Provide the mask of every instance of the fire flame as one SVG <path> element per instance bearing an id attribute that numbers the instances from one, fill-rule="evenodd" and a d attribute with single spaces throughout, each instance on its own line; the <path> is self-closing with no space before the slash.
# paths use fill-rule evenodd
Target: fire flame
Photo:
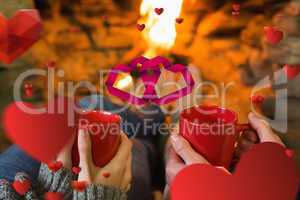
<path id="1" fill-rule="evenodd" d="M 146 26 L 143 32 L 143 35 L 148 45 L 148 49 L 143 56 L 151 58 L 157 55 L 157 50 L 168 50 L 172 48 L 175 42 L 177 33 L 176 30 L 176 20 L 180 15 L 181 10 L 183 2 L 183 0 L 143 0 L 140 9 L 140 14 L 145 18 L 141 20 Z M 160 15 L 155 12 L 155 8 L 163 8 L 164 12 Z"/>

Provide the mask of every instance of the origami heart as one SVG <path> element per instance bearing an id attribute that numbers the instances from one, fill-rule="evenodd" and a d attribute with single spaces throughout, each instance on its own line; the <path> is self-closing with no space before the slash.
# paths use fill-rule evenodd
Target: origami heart
<path id="1" fill-rule="evenodd" d="M 300 65 L 285 65 L 284 68 L 284 72 L 285 72 L 288 79 L 289 80 L 291 80 L 298 76 L 300 72 Z"/>
<path id="2" fill-rule="evenodd" d="M 155 8 L 155 11 L 157 15 L 161 15 L 163 13 L 164 9 L 162 8 Z"/>
<path id="3" fill-rule="evenodd" d="M 29 190 L 31 186 L 31 182 L 29 180 L 25 180 L 21 181 L 22 180 L 17 180 L 13 182 L 12 186 L 17 193 L 22 196 L 24 196 Z"/>
<path id="4" fill-rule="evenodd" d="M 63 200 L 63 194 L 59 192 L 47 192 L 45 195 L 45 200 Z"/>
<path id="5" fill-rule="evenodd" d="M 6 19 L 0 12 L 0 60 L 5 63 L 8 64 L 14 61 L 18 57 L 20 56 L 26 51 L 39 39 L 42 29 L 41 20 L 38 11 L 34 9 L 19 10 L 10 20 Z"/>
<path id="6" fill-rule="evenodd" d="M 107 79 L 106 84 L 108 91 L 113 95 L 118 97 L 123 100 L 134 104 L 141 105 L 147 102 L 153 102 L 160 105 L 162 104 L 166 104 L 190 93 L 194 86 L 194 81 L 186 66 L 179 64 L 172 65 L 170 61 L 164 57 L 158 56 L 154 58 L 148 59 L 142 56 L 133 60 L 128 66 L 124 65 L 118 65 L 113 68 L 110 72 Z M 158 97 L 155 90 L 155 85 L 160 77 L 161 71 L 161 67 L 162 65 L 165 69 L 174 73 L 181 73 L 183 77 L 186 82 L 186 87 L 162 97 Z M 122 72 L 129 73 L 137 69 L 139 64 L 142 66 L 139 69 L 139 74 L 144 84 L 145 88 L 143 99 L 114 87 L 114 84 L 117 79 L 118 73 Z"/>
<path id="7" fill-rule="evenodd" d="M 285 154 L 285 148 L 280 145 L 273 143 L 261 143 L 263 144 L 254 145 L 249 152 L 244 155 L 239 162 L 235 171 L 232 175 L 225 170 L 208 165 L 198 164 L 187 167 L 178 174 L 171 185 L 171 194 L 172 200 L 181 200 L 185 199 L 194 200 L 204 199 L 209 200 L 255 200 L 264 200 L 268 199 L 277 200 L 294 200 L 298 191 L 299 183 L 300 183 L 298 171 L 295 162 Z"/>
<path id="8" fill-rule="evenodd" d="M 176 18 L 176 22 L 179 24 L 180 24 L 185 20 L 182 18 Z"/>
<path id="9" fill-rule="evenodd" d="M 282 31 L 279 30 L 274 27 L 271 27 L 267 26 L 263 28 L 265 29 L 264 30 L 267 41 L 271 44 L 274 45 L 278 44 L 283 38 L 284 35 Z"/>
<path id="10" fill-rule="evenodd" d="M 73 102 L 69 99 L 60 97 L 55 100 L 48 103 L 48 107 L 41 114 L 37 113 L 37 108 L 30 104 L 21 102 L 15 102 L 8 106 L 4 112 L 3 121 L 6 132 L 8 137 L 30 155 L 39 161 L 47 163 L 55 158 L 60 151 L 69 140 L 75 132 L 75 128 L 72 122 L 73 118 L 76 123 L 77 117 L 72 108 Z"/>
<path id="11" fill-rule="evenodd" d="M 145 27 L 145 24 L 137 24 L 136 26 L 139 31 L 143 31 Z"/>

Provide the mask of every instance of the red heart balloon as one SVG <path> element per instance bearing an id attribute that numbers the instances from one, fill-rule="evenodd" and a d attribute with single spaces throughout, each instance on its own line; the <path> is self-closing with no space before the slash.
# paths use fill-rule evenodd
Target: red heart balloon
<path id="1" fill-rule="evenodd" d="M 265 29 L 264 30 L 267 41 L 271 44 L 274 45 L 278 44 L 283 38 L 284 35 L 282 31 L 279 30 L 274 27 L 271 27 L 267 26 L 263 28 Z"/>
<path id="2" fill-rule="evenodd" d="M 185 199 L 192 200 L 197 200 L 201 199 L 210 200 L 265 200 L 269 199 L 276 200 L 294 200 L 298 191 L 299 183 L 300 183 L 298 171 L 295 162 L 285 154 L 285 148 L 280 145 L 273 143 L 261 143 L 263 144 L 254 145 L 252 149 L 241 158 L 233 175 L 222 169 L 208 165 L 198 164 L 192 165 L 182 170 L 175 178 L 171 186 L 171 194 L 172 200 L 181 200 Z"/>
<path id="3" fill-rule="evenodd" d="M 29 180 L 25 180 L 21 181 L 22 180 L 17 180 L 13 182 L 12 186 L 17 193 L 22 196 L 26 194 L 29 190 L 31 186 L 31 182 Z"/>
<path id="4" fill-rule="evenodd" d="M 155 11 L 157 15 L 161 15 L 163 13 L 164 9 L 162 8 L 155 8 Z"/>
<path id="5" fill-rule="evenodd" d="M 20 10 L 10 19 L 6 19 L 0 12 L 0 60 L 5 63 L 8 64 L 14 61 L 18 57 L 20 56 L 27 50 L 39 39 L 42 29 L 41 20 L 38 11 L 34 9 L 27 9 L 25 10 Z"/>
<path id="6" fill-rule="evenodd" d="M 8 106 L 4 112 L 3 120 L 5 129 L 8 137 L 30 155 L 39 161 L 47 163 L 55 158 L 56 156 L 69 140 L 75 132 L 75 127 L 68 124 L 72 119 L 77 120 L 77 116 L 71 107 L 72 103 L 70 99 L 60 97 L 54 101 L 49 102 L 48 106 L 43 114 L 36 114 L 28 112 L 24 112 L 18 105 L 22 104 L 28 108 L 26 109 L 33 109 L 32 111 L 37 110 L 31 104 L 19 102 L 15 102 Z"/>

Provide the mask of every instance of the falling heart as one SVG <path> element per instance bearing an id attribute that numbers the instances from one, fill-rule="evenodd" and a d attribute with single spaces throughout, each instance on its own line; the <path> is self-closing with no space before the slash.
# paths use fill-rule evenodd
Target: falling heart
<path id="1" fill-rule="evenodd" d="M 36 112 L 38 110 L 32 105 L 27 103 L 17 102 L 12 103 L 5 109 L 3 119 L 4 126 L 7 135 L 13 142 L 19 146 L 26 152 L 34 158 L 42 162 L 47 163 L 55 158 L 56 156 L 69 140 L 75 132 L 75 127 L 68 125 L 69 120 L 73 119 L 73 115 L 76 122 L 77 117 L 70 105 L 73 105 L 70 99 L 59 97 L 54 101 L 50 101 L 47 108 L 45 108 L 45 112 L 41 114 L 25 112 L 21 109 L 19 105 L 24 105 L 27 109 L 31 109 Z"/>
<path id="2" fill-rule="evenodd" d="M 63 200 L 63 194 L 59 192 L 47 192 L 45 195 L 45 200 Z"/>
<path id="3" fill-rule="evenodd" d="M 162 8 L 155 8 L 155 11 L 157 15 L 161 15 L 163 13 L 164 9 Z"/>
<path id="4" fill-rule="evenodd" d="M 136 26 L 139 31 L 143 31 L 145 27 L 145 24 L 137 24 Z"/>
<path id="5" fill-rule="evenodd" d="M 297 77 L 300 73 L 300 66 L 298 65 L 285 65 L 284 67 L 284 71 L 288 79 L 288 80 L 292 80 Z"/>
<path id="6" fill-rule="evenodd" d="M 181 24 L 184 20 L 184 18 L 176 18 L 176 22 L 179 24 Z"/>
<path id="7" fill-rule="evenodd" d="M 6 19 L 0 12 L 0 61 L 5 62 L 3 63 L 9 64 L 12 62 L 30 48 L 39 38 L 42 30 L 42 26 L 38 11 L 34 9 L 19 10 L 11 19 Z"/>
<path id="8" fill-rule="evenodd" d="M 243 156 L 237 166 L 235 171 L 232 175 L 224 170 L 209 165 L 197 164 L 189 166 L 180 172 L 175 178 L 171 186 L 171 192 L 172 200 L 181 200 L 185 199 L 194 200 L 202 199 L 211 200 L 255 200 L 264 200 L 268 199 L 277 200 L 293 200 L 295 199 L 300 181 L 298 171 L 295 162 L 285 154 L 285 148 L 278 144 L 272 143 L 261 143 L 253 146 L 250 151 Z"/>
<path id="9" fill-rule="evenodd" d="M 271 44 L 274 45 L 278 44 L 283 38 L 284 35 L 282 31 L 279 30 L 274 27 L 271 27 L 267 26 L 263 28 L 265 29 L 264 30 L 267 41 Z"/>
<path id="10" fill-rule="evenodd" d="M 25 180 L 21 181 L 22 180 L 17 180 L 13 182 L 12 186 L 17 193 L 22 196 L 26 194 L 29 190 L 31 186 L 31 182 L 29 180 Z"/>

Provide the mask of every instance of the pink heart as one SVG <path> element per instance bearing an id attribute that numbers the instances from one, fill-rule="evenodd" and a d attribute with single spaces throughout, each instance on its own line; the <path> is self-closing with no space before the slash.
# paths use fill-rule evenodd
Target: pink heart
<path id="1" fill-rule="evenodd" d="M 172 200 L 181 200 L 185 199 L 194 200 L 204 199 L 211 200 L 265 200 L 269 199 L 276 200 L 294 200 L 298 191 L 299 183 L 300 183 L 299 174 L 295 162 L 285 154 L 285 148 L 280 145 L 273 143 L 261 143 L 263 144 L 254 145 L 248 153 L 243 156 L 235 171 L 232 175 L 222 168 L 219 168 L 208 165 L 198 164 L 187 167 L 180 172 L 175 178 L 171 186 L 171 192 Z"/>
<path id="2" fill-rule="evenodd" d="M 7 136 L 16 144 L 22 148 L 26 152 L 33 157 L 38 160 L 46 163 L 54 159 L 56 156 L 69 140 L 75 132 L 75 126 L 69 126 L 68 123 L 71 118 L 68 116 L 74 116 L 74 120 L 77 121 L 77 116 L 71 108 L 72 102 L 66 98 L 61 97 L 53 101 L 49 102 L 47 112 L 40 114 L 35 114 L 23 111 L 19 106 L 23 102 L 15 102 L 11 104 L 5 109 L 4 114 L 3 121 Z M 29 108 L 36 109 L 34 106 L 28 103 L 23 104 Z M 51 105 L 53 105 L 53 112 L 51 112 Z M 58 108 L 60 109 L 58 113 Z"/>

